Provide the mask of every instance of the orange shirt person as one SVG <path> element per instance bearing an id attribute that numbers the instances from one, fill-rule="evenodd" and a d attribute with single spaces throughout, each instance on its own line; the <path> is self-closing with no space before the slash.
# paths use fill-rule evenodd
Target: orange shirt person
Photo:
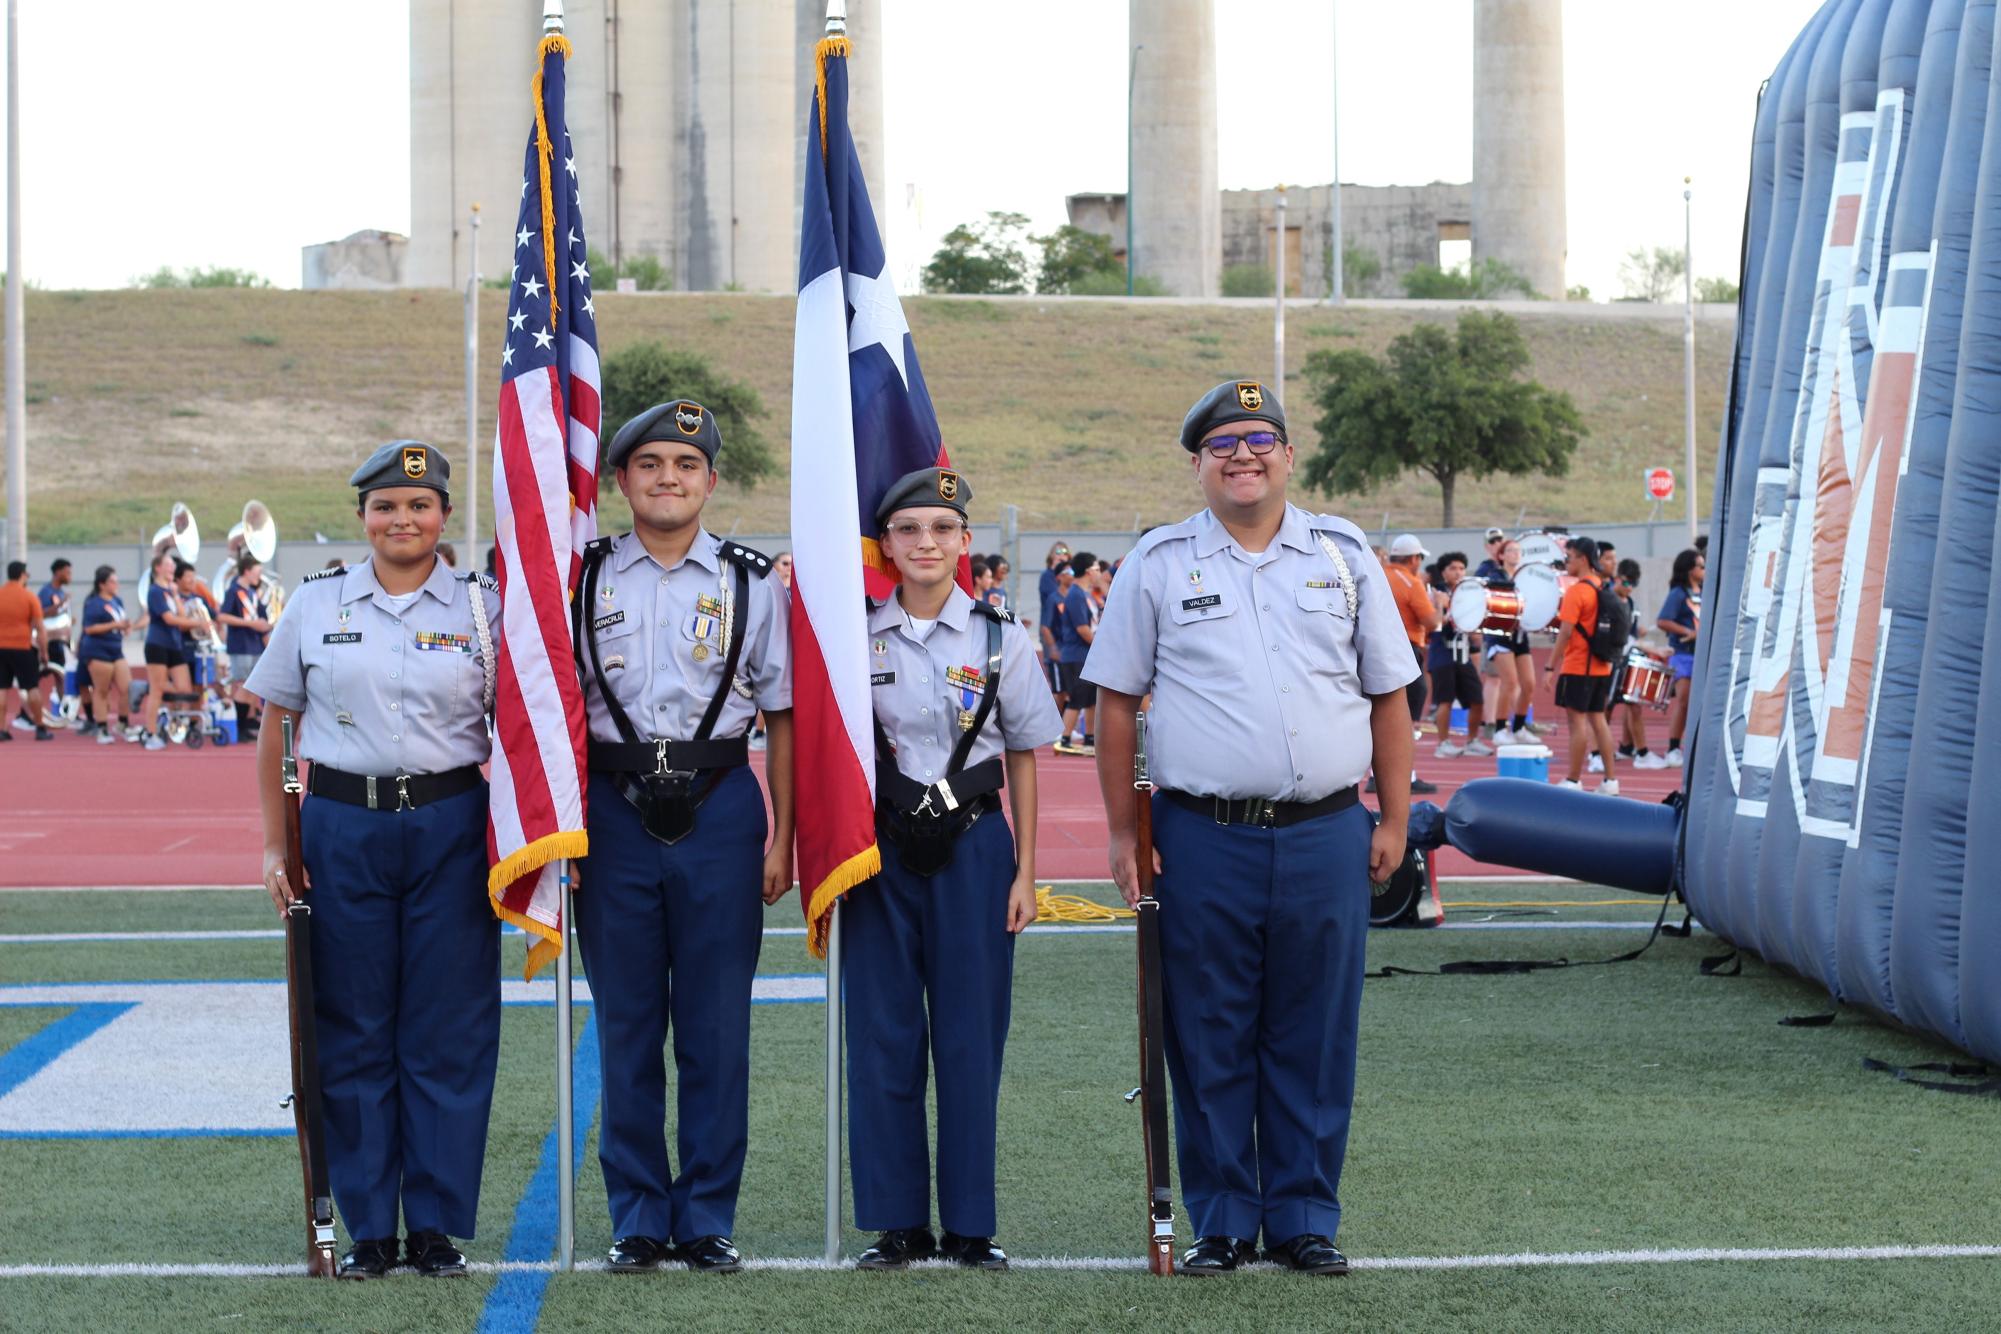
<path id="1" fill-rule="evenodd" d="M 1604 588 L 1595 571 L 1598 554 L 1596 542 L 1587 537 L 1571 538 L 1566 549 L 1566 570 L 1576 581 L 1564 592 L 1559 609 L 1559 632 L 1549 669 L 1556 680 L 1555 702 L 1566 710 L 1569 722 L 1567 774 L 1561 786 L 1579 790 L 1587 748 L 1594 746 L 1605 758 L 1607 774 L 1598 791 L 1607 795 L 1618 795 L 1619 783 L 1611 767 L 1614 757 L 1607 717 L 1611 703 L 1612 664 L 1591 654 L 1589 638 L 1598 616 L 1598 600 Z"/>
<path id="2" fill-rule="evenodd" d="M 12 741 L 10 732 L 3 729 L 11 725 L 24 697 L 36 740 L 50 740 L 53 735 L 44 724 L 40 683 L 48 651 L 40 602 L 27 583 L 27 563 L 17 560 L 8 563 L 6 584 L 0 586 L 0 721 L 0 741 Z"/>

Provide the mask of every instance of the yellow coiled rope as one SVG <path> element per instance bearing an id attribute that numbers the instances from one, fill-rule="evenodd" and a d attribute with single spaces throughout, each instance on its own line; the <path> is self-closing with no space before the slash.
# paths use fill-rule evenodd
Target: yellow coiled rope
<path id="1" fill-rule="evenodd" d="M 1102 925 L 1133 919 L 1136 915 L 1132 909 L 1108 906 L 1077 895 L 1055 894 L 1049 886 L 1038 886 L 1036 892 L 1037 913 L 1035 923 L 1092 924 Z"/>

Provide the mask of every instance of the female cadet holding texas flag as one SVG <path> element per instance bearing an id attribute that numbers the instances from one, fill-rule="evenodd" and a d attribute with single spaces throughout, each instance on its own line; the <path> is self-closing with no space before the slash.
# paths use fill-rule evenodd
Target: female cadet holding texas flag
<path id="1" fill-rule="evenodd" d="M 869 612 L 871 689 L 877 750 L 877 829 L 884 855 L 881 875 L 849 896 L 845 927 L 850 1143 L 857 1226 L 882 1234 L 857 1262 L 862 1269 L 895 1269 L 936 1254 L 976 1269 L 1006 1269 L 1007 1257 L 994 1243 L 997 1100 L 1010 1008 L 1014 937 L 1036 917 L 1033 868 L 1037 814 L 1034 749 L 1055 740 L 1061 728 L 1027 635 L 1009 613 L 971 598 L 954 580 L 969 545 L 969 484 L 955 470 L 928 467 L 892 483 L 875 513 L 883 553 L 895 566 L 901 587 Z M 926 1126 L 927 1045 L 938 1088 L 937 1196 L 942 1239 L 930 1232 L 931 1175 Z M 1002 785 L 1009 790 L 1013 830 L 999 817 Z"/>

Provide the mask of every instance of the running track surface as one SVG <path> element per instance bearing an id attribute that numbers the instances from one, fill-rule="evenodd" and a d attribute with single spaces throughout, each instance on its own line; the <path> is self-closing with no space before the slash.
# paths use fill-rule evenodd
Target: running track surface
<path id="1" fill-rule="evenodd" d="M 146 752 L 128 743 L 101 746 L 67 731 L 42 744 L 16 731 L 0 752 L 0 887 L 100 885 L 246 885 L 259 881 L 261 840 L 251 746 Z M 1036 876 L 1046 880 L 1107 878 L 1106 838 L 1093 760 L 1042 751 L 1039 766 L 1040 816 Z M 1417 772 L 1441 789 L 1428 799 L 1442 806 L 1462 783 L 1495 774 L 1493 757 L 1435 759 L 1432 736 L 1419 742 Z M 1679 769 L 1639 772 L 1620 765 L 1621 798 L 1658 802 L 1680 786 Z M 1519 874 L 1519 869 L 1478 864 L 1450 847 L 1441 850 L 1437 868 L 1442 875 Z M 1565 741 L 1561 730 L 1545 739 L 1555 752 L 1551 774 L 1560 778 Z"/>

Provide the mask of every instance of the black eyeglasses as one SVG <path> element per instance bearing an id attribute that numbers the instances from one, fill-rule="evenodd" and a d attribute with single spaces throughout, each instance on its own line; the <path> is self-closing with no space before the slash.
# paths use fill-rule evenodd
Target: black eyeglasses
<path id="1" fill-rule="evenodd" d="M 1238 435 L 1225 435 L 1210 437 L 1202 443 L 1213 456 L 1220 459 L 1229 458 L 1235 454 L 1240 442 L 1255 456 L 1267 455 L 1278 445 L 1285 443 L 1283 436 L 1273 431 L 1256 431 Z"/>

